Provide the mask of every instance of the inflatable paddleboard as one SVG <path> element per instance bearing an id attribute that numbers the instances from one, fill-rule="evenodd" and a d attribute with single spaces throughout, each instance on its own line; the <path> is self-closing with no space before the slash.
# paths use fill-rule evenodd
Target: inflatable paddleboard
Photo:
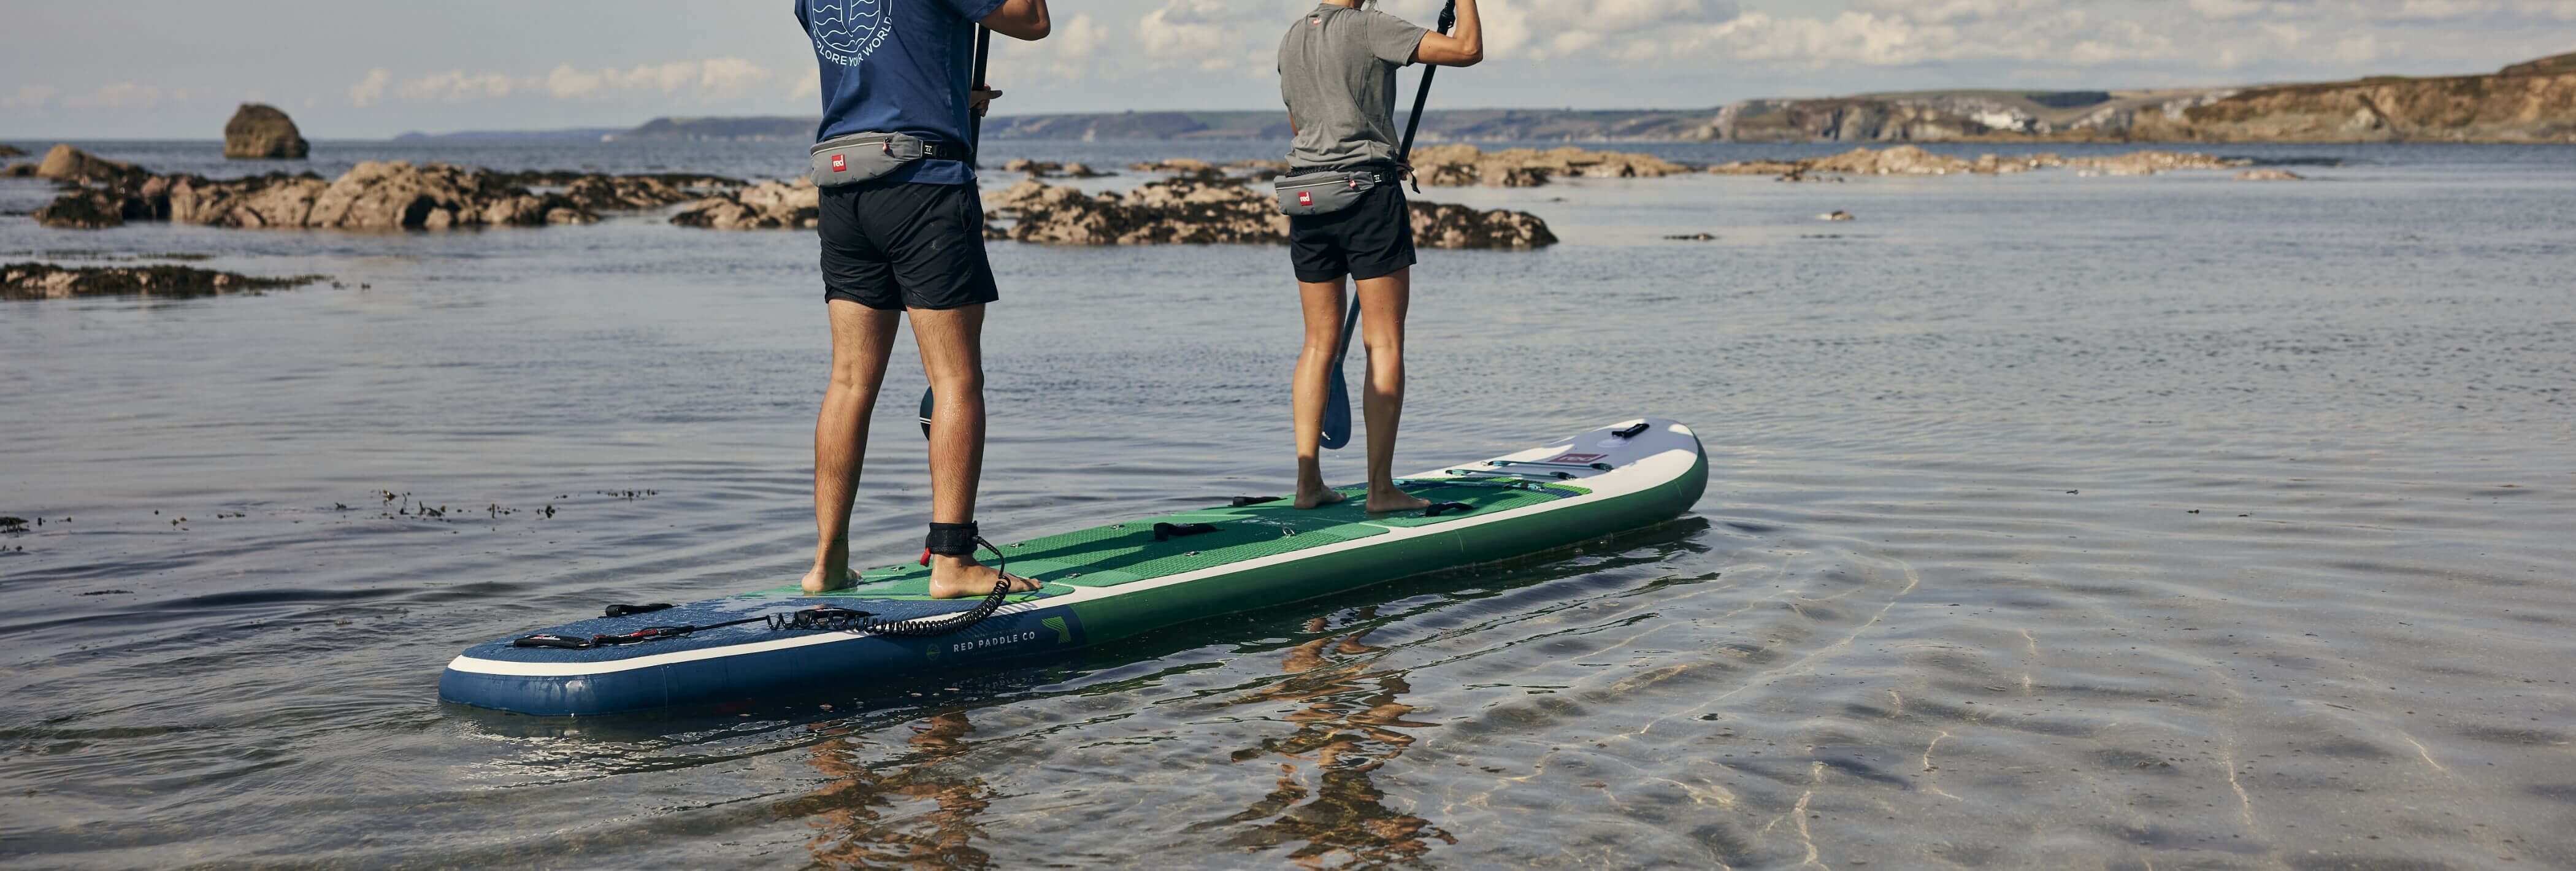
<path id="1" fill-rule="evenodd" d="M 805 693 L 1016 659 L 1045 657 L 1189 621 L 1293 603 L 1415 575 L 1521 557 L 1671 520 L 1695 505 L 1706 487 L 1706 457 L 1694 432 L 1673 421 L 1640 418 L 1485 460 L 1445 466 L 1400 480 L 1402 489 L 1436 504 L 1430 509 L 1369 516 L 1362 508 L 1365 487 L 1345 487 L 1346 502 L 1308 511 L 1274 499 L 1147 518 L 997 545 L 1002 557 L 980 551 L 979 560 L 1043 582 L 1043 588 L 999 600 L 928 598 L 928 569 L 909 563 L 865 569 L 859 586 L 815 597 L 790 586 L 644 612 L 579 620 L 473 646 L 448 664 L 439 682 L 442 700 L 479 707 L 543 716 L 590 716 L 694 706 Z M 946 635 L 914 637 L 862 628 L 798 625 L 791 615 L 819 607 L 868 615 L 855 624 L 974 622 Z"/>

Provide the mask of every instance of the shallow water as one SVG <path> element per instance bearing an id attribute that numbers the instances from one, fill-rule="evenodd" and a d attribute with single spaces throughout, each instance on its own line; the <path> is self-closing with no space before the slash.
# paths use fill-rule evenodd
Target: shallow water
<path id="1" fill-rule="evenodd" d="M 589 227 L 379 236 L 143 226 L 86 234 L 32 226 L 43 185 L 0 181 L 1 259 L 205 252 L 216 269 L 333 275 L 346 285 L 192 301 L 97 299 L 0 305 L 0 513 L 46 521 L 0 542 L 0 861 L 15 866 L 1197 865 L 2458 868 L 2576 866 L 2576 449 L 2576 300 L 2569 291 L 2576 162 L 2563 148 L 2230 148 L 2302 165 L 2308 184 L 2237 184 L 2216 173 L 2111 180 L 2068 173 L 1791 185 L 1755 178 L 1687 178 L 1427 194 L 1544 215 L 1567 243 L 1538 253 L 1426 252 L 1414 312 L 1403 467 L 1487 454 L 1646 412 L 1695 425 L 1713 463 L 1709 494 L 1686 519 L 1572 552 L 1171 629 L 1055 663 L 688 716 L 547 722 L 438 705 L 436 672 L 461 647 L 621 601 L 704 599 L 794 577 L 811 547 L 807 447 L 823 352 L 810 235 L 684 231 L 640 215 Z M 993 435 L 981 519 L 1023 537 L 1283 488 L 1294 303 L 1276 247 L 1057 249 L 997 244 L 1005 296 L 989 327 Z M 481 165 L 767 173 L 775 145 L 449 147 L 322 143 L 315 170 L 382 155 Z M 906 401 L 885 403 L 854 533 L 864 553 L 916 548 L 927 487 Z M 1119 162 L 1180 152 L 1154 144 L 1007 143 L 993 155 Z M 101 143 L 100 153 L 160 168 L 218 167 L 190 143 Z M 1701 161 L 1796 152 L 1789 147 L 1671 147 Z M 918 390 L 918 366 L 900 350 L 889 393 Z"/>

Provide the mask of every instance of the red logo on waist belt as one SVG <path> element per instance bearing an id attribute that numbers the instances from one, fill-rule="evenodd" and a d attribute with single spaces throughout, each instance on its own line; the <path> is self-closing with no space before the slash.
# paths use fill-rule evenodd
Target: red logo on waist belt
<path id="1" fill-rule="evenodd" d="M 1300 206 L 1310 206 L 1313 204 L 1311 192 L 1307 191 L 1299 191 L 1298 197 Z"/>
<path id="2" fill-rule="evenodd" d="M 830 160 L 831 171 L 837 173 L 846 171 L 846 156 L 842 154 L 833 154 Z"/>

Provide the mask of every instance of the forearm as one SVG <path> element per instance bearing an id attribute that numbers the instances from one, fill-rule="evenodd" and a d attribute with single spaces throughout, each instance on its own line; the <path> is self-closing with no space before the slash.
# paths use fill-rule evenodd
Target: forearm
<path id="1" fill-rule="evenodd" d="M 1473 66 L 1483 59 L 1481 19 L 1475 0 L 1457 0 L 1457 14 L 1452 33 L 1444 34 L 1435 32 L 1425 33 L 1416 49 L 1415 61 L 1426 64 L 1459 67 Z"/>

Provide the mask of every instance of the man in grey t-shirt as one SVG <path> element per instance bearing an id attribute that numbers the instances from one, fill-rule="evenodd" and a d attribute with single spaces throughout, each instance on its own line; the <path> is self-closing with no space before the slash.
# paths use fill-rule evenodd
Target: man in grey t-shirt
<path id="1" fill-rule="evenodd" d="M 1345 279 L 1353 283 L 1368 360 L 1362 402 L 1367 435 L 1368 512 L 1420 509 L 1428 503 L 1397 488 L 1390 472 L 1404 385 L 1402 345 L 1415 252 L 1410 210 L 1399 183 L 1398 130 L 1393 117 L 1397 69 L 1415 63 L 1465 67 L 1482 60 L 1481 24 L 1475 0 L 1457 0 L 1455 34 L 1440 34 L 1362 6 L 1364 0 L 1325 0 L 1291 25 L 1280 46 L 1281 91 L 1296 135 L 1289 160 L 1299 173 L 1347 170 L 1344 180 L 1357 190 L 1366 174 L 1375 183 L 1339 211 L 1289 216 L 1289 246 L 1304 318 L 1305 341 L 1292 382 L 1298 509 L 1342 502 L 1347 496 L 1323 484 L 1318 455 L 1329 372 L 1341 362 Z"/>

